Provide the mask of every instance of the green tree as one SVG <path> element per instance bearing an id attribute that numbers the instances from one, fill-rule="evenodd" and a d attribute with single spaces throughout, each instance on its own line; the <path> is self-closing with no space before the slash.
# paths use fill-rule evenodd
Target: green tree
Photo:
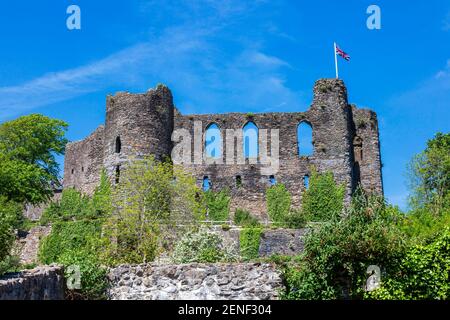
<path id="1" fill-rule="evenodd" d="M 428 141 L 426 149 L 421 153 L 414 157 L 409 166 L 410 186 L 411 184 L 412 194 L 410 198 L 410 204 L 413 209 L 420 210 L 429 211 L 435 215 L 439 215 L 446 211 L 450 211 L 450 133 L 445 134 L 441 133 L 437 133 L 435 137 Z"/>
<path id="2" fill-rule="evenodd" d="M 53 119 L 37 114 L 33 114 L 0 124 L 0 160 L 2 164 L 0 167 L 0 194 L 4 195 L 9 199 L 20 203 L 27 202 L 34 204 L 48 200 L 52 194 L 52 186 L 59 184 L 58 175 L 59 170 L 55 155 L 59 155 L 63 154 L 66 143 L 65 132 L 67 128 L 67 124 L 60 120 Z"/>
<path id="3" fill-rule="evenodd" d="M 302 202 L 302 209 L 305 216 L 314 221 L 326 221 L 341 215 L 343 208 L 343 202 L 345 191 L 344 186 L 340 186 L 336 184 L 332 173 L 328 172 L 320 174 L 313 168 L 309 182 L 309 188 L 303 193 Z"/>
<path id="4" fill-rule="evenodd" d="M 140 263 L 152 261 L 158 253 L 160 246 L 164 245 L 160 236 L 162 230 L 167 230 L 164 238 L 169 238 L 179 228 L 172 228 L 176 225 L 186 225 L 204 218 L 204 205 L 200 196 L 201 192 L 196 185 L 193 177 L 183 172 L 181 168 L 168 162 L 158 162 L 152 157 L 137 159 L 131 162 L 122 173 L 120 182 L 114 189 L 112 193 L 113 212 L 106 225 L 105 230 L 106 258 L 111 264 L 122 263 Z"/>

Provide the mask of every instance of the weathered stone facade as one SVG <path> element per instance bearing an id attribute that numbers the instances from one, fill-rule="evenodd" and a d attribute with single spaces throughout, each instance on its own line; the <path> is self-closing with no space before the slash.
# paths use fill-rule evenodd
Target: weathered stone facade
<path id="1" fill-rule="evenodd" d="M 64 272 L 62 266 L 53 265 L 48 266 L 42 266 L 31 270 L 27 270 L 13 274 L 8 274 L 0 278 L 0 300 L 64 300 L 64 295 L 65 287 Z"/>
<path id="2" fill-rule="evenodd" d="M 122 265 L 110 270 L 109 277 L 110 282 L 109 299 L 116 300 L 217 300 L 221 299 L 232 300 L 272 300 L 277 299 L 279 292 L 283 287 L 281 277 L 274 265 L 253 263 L 233 264 L 195 264 L 171 265 L 154 265 L 150 264 L 136 265 Z"/>
<path id="3" fill-rule="evenodd" d="M 170 157 L 173 144 L 171 139 L 173 131 L 183 129 L 194 137 L 191 142 L 193 147 L 197 135 L 204 138 L 200 145 L 205 146 L 205 131 L 213 123 L 219 127 L 223 136 L 228 129 L 242 130 L 243 126 L 251 120 L 259 129 L 279 129 L 279 171 L 262 175 L 261 169 L 264 165 L 259 162 L 255 163 L 248 159 L 242 164 L 237 164 L 242 150 L 242 137 L 236 139 L 233 150 L 227 150 L 227 144 L 223 141 L 221 164 L 196 161 L 192 153 L 189 161 L 183 163 L 183 167 L 195 176 L 200 187 L 205 177 L 209 179 L 213 190 L 229 189 L 232 196 L 232 208 L 244 208 L 264 219 L 266 211 L 265 190 L 270 185 L 269 178 L 273 175 L 277 181 L 283 183 L 292 194 L 294 206 L 300 206 L 302 193 L 305 189 L 304 180 L 310 173 L 313 165 L 320 172 L 333 171 L 336 182 L 346 186 L 346 202 L 359 183 L 369 192 L 383 193 L 379 136 L 376 114 L 369 110 L 358 109 L 347 102 L 347 91 L 343 81 L 335 79 L 322 79 L 317 81 L 314 87 L 314 98 L 311 106 L 306 112 L 249 114 L 239 113 L 199 115 L 182 115 L 174 107 L 170 90 L 162 85 L 143 94 L 119 93 L 107 99 L 106 123 L 84 140 L 69 144 L 66 151 L 64 178 L 64 187 L 74 187 L 86 193 L 92 192 L 99 180 L 101 170 L 105 168 L 112 180 L 119 180 L 121 167 L 131 158 L 152 155 L 159 159 Z M 312 137 L 315 152 L 310 156 L 304 157 L 299 155 L 297 128 L 302 121 L 311 124 L 313 131 Z M 271 151 L 271 137 L 269 132 L 267 145 L 258 144 L 260 149 Z M 241 182 L 238 187 L 236 182 L 239 177 Z"/>

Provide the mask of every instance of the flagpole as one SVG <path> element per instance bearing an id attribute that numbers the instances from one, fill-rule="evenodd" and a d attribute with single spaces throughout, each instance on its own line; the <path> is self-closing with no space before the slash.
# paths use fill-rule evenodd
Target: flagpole
<path id="1" fill-rule="evenodd" d="M 334 42 L 334 51 L 335 63 L 336 75 L 336 79 L 338 79 L 339 78 L 338 69 L 337 52 L 336 47 L 336 42 Z"/>

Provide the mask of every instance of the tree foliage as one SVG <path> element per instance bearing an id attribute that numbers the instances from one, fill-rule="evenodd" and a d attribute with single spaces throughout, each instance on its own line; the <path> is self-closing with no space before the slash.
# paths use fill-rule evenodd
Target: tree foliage
<path id="1" fill-rule="evenodd" d="M 228 221 L 229 217 L 229 210 L 230 202 L 231 198 L 230 198 L 228 190 L 223 190 L 216 192 L 212 190 L 205 191 L 205 198 L 207 210 L 207 215 L 208 213 L 207 219 L 210 221 L 214 221 L 223 222 Z"/>
<path id="2" fill-rule="evenodd" d="M 33 114 L 0 124 L 0 160 L 2 164 L 0 167 L 0 193 L 9 199 L 21 203 L 26 202 L 34 204 L 48 200 L 52 194 L 52 186 L 59 185 L 58 174 L 59 170 L 55 155 L 59 155 L 63 154 L 66 143 L 65 132 L 67 128 L 67 124 L 60 120 L 53 119 L 37 114 Z"/>
<path id="3" fill-rule="evenodd" d="M 170 234 L 176 233 L 179 228 L 172 228 L 177 224 L 182 225 L 203 219 L 205 215 L 203 201 L 200 195 L 201 191 L 197 187 L 194 179 L 191 175 L 184 173 L 180 167 L 174 166 L 168 162 L 159 162 L 151 157 L 143 159 L 136 159 L 129 164 L 122 173 L 120 182 L 112 192 L 113 213 L 105 225 L 104 241 L 107 246 L 105 258 L 112 264 L 121 263 L 140 263 L 152 261 L 159 252 L 160 247 L 166 245 L 160 235 L 162 230 L 167 230 L 165 239 L 170 238 Z"/>

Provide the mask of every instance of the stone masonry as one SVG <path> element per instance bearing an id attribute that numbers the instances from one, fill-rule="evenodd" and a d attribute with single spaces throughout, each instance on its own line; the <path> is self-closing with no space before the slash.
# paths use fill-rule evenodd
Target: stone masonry
<path id="1" fill-rule="evenodd" d="M 26 270 L 18 273 L 3 275 L 5 276 L 0 277 L 0 300 L 64 300 L 64 295 L 65 287 L 64 272 L 62 267 L 57 265 L 51 265 L 49 266 L 43 266 L 30 270 Z"/>
<path id="2" fill-rule="evenodd" d="M 313 166 L 320 172 L 329 171 L 333 172 L 336 182 L 345 185 L 347 203 L 356 187 L 360 184 L 366 191 L 381 194 L 383 193 L 378 125 L 376 114 L 372 111 L 358 108 L 348 103 L 347 90 L 342 80 L 332 79 L 321 79 L 316 82 L 314 88 L 314 97 L 310 108 L 305 112 L 248 114 L 240 113 L 193 115 L 183 115 L 175 108 L 170 90 L 162 85 L 143 94 L 118 93 L 114 96 L 108 96 L 106 110 L 106 122 L 84 140 L 67 144 L 64 168 L 64 188 L 75 188 L 90 194 L 98 183 L 101 171 L 105 169 L 112 181 L 119 182 L 121 171 L 130 159 L 151 155 L 159 159 L 170 158 L 173 146 L 172 133 L 176 130 L 183 129 L 195 137 L 196 123 L 201 122 L 200 134 L 205 138 L 205 132 L 211 124 L 215 124 L 220 128 L 222 137 L 228 129 L 241 130 L 246 123 L 252 122 L 260 129 L 279 129 L 279 171 L 262 175 L 260 162 L 252 163 L 248 158 L 243 164 L 229 163 L 225 160 L 226 154 L 231 152 L 223 141 L 222 152 L 223 164 L 195 163 L 192 158 L 182 164 L 185 170 L 193 174 L 200 187 L 205 177 L 209 179 L 212 190 L 230 189 L 232 197 L 232 208 L 246 209 L 263 219 L 266 218 L 265 190 L 269 187 L 271 175 L 278 182 L 285 184 L 292 195 L 294 206 L 300 207 L 302 193 L 305 189 L 304 178 L 309 176 Z M 298 151 L 299 141 L 297 134 L 297 128 L 303 121 L 312 127 L 313 154 L 309 156 L 300 156 Z M 232 158 L 238 158 L 238 152 L 242 152 L 242 138 L 236 137 Z M 259 143 L 259 148 L 271 150 L 270 133 L 266 147 Z M 191 142 L 193 146 L 195 138 Z"/>
<path id="3" fill-rule="evenodd" d="M 253 263 L 231 264 L 200 264 L 195 263 L 179 265 L 156 265 L 152 264 L 134 265 L 122 265 L 110 270 L 109 277 L 110 282 L 109 299 L 116 300 L 240 300 L 274 300 L 278 298 L 278 294 L 283 288 L 281 277 L 274 265 Z"/>

